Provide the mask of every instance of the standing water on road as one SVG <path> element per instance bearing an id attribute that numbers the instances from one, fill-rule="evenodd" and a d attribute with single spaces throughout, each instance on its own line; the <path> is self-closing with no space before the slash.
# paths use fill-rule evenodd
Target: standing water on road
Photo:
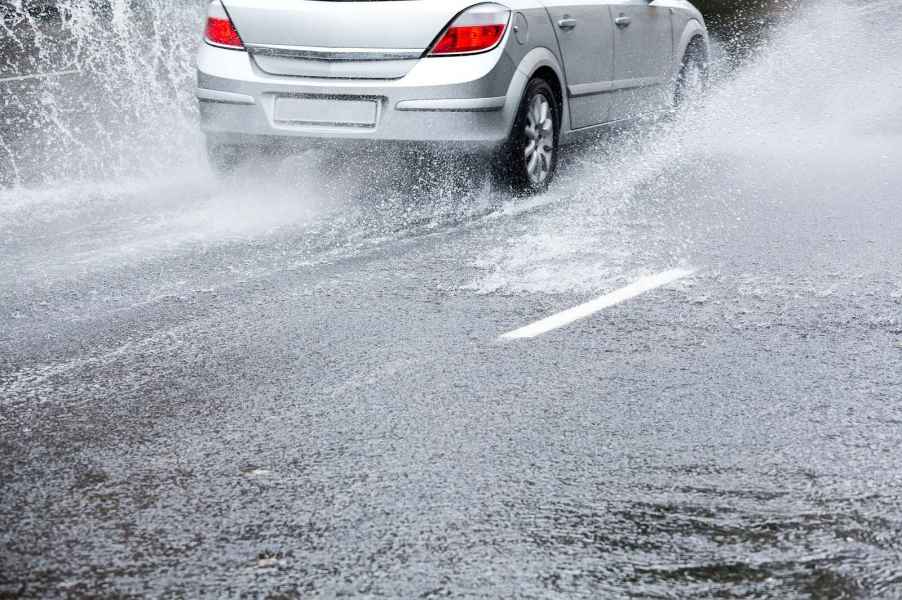
<path id="1" fill-rule="evenodd" d="M 1 4 L 0 160 L 0 596 L 165 595 L 222 597 L 230 592 L 295 596 L 665 597 L 902 598 L 902 108 L 902 21 L 895 0 L 809 2 L 739 59 L 722 60 L 711 96 L 674 118 L 617 133 L 568 152 L 554 188 L 539 198 L 518 201 L 462 181 L 460 172 L 430 159 L 307 152 L 262 175 L 216 182 L 205 165 L 194 107 L 192 66 L 203 3 L 60 0 L 58 14 L 40 22 L 17 2 Z M 522 344 L 497 344 L 497 335 L 674 266 L 698 269 L 696 276 L 568 328 Z"/>

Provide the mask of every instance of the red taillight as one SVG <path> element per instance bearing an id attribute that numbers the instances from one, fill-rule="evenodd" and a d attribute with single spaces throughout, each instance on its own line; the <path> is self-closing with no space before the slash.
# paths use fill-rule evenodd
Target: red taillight
<path id="1" fill-rule="evenodd" d="M 490 3 L 484 3 L 470 8 L 457 16 L 442 34 L 438 41 L 431 49 L 430 54 L 442 56 L 478 53 L 488 51 L 496 47 L 503 39 L 510 20 L 511 10 L 498 4 Z"/>
<path id="2" fill-rule="evenodd" d="M 483 51 L 493 48 L 502 39 L 506 26 L 499 24 L 485 25 L 454 27 L 449 28 L 433 49 L 432 54 L 437 55 L 471 53 Z"/>
<path id="3" fill-rule="evenodd" d="M 239 49 L 244 48 L 243 43 L 239 35 L 232 22 L 228 17 L 222 18 L 210 16 L 207 21 L 205 35 L 207 40 L 211 43 L 220 46 Z"/>

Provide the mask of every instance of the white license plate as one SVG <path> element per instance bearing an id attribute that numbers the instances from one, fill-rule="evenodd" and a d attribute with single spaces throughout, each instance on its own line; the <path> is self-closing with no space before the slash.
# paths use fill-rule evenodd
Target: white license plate
<path id="1" fill-rule="evenodd" d="M 376 100 L 358 100 L 323 98 L 295 97 L 278 97 L 275 104 L 275 121 L 285 123 L 316 125 L 321 126 L 372 127 L 376 125 L 378 114 L 378 104 Z"/>

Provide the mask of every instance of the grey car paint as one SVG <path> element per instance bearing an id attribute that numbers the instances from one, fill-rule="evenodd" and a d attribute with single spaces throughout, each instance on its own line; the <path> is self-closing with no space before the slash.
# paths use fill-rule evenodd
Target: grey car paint
<path id="1" fill-rule="evenodd" d="M 565 142 L 584 131 L 671 105 L 676 78 L 687 44 L 695 37 L 707 44 L 707 35 L 701 15 L 686 0 L 510 0 L 501 3 L 512 10 L 511 23 L 500 46 L 492 51 L 471 56 L 423 57 L 430 46 L 457 14 L 480 2 L 472 0 L 416 0 L 329 2 L 318 0 L 223 0 L 248 50 L 244 52 L 203 45 L 198 58 L 198 92 L 204 131 L 236 143 L 257 143 L 261 138 L 295 138 L 416 141 L 454 143 L 473 148 L 494 147 L 507 140 L 528 81 L 541 68 L 550 70 L 560 87 L 563 104 L 561 140 Z M 327 98 L 371 98 L 379 104 L 377 124 L 365 127 L 332 127 L 319 123 L 282 121 L 276 116 L 277 99 L 284 96 Z"/>
<path id="2" fill-rule="evenodd" d="M 611 114 L 611 119 L 622 119 L 654 110 L 670 99 L 663 92 L 670 87 L 673 58 L 673 34 L 670 13 L 672 9 L 663 4 L 646 0 L 618 0 L 612 7 L 615 26 L 614 44 L 615 60 L 615 80 L 616 96 Z"/>
<path id="3" fill-rule="evenodd" d="M 546 0 L 546 5 L 551 22 L 557 25 L 556 34 L 568 87 L 568 96 L 571 113 L 571 126 L 575 129 L 608 121 L 613 97 L 609 86 L 614 79 L 614 30 L 609 3 L 597 0 Z"/>

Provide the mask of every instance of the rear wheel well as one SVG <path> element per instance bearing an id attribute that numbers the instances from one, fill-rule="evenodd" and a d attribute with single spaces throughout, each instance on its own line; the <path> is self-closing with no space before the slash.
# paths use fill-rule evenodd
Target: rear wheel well
<path id="1" fill-rule="evenodd" d="M 707 65 L 709 58 L 707 45 L 703 36 L 701 35 L 696 35 L 688 42 L 684 55 L 683 60 L 685 64 L 686 58 L 693 57 L 700 58 Z"/>
<path id="2" fill-rule="evenodd" d="M 555 71 L 550 66 L 542 66 L 533 74 L 533 78 L 540 78 L 548 83 L 555 95 L 561 117 L 563 117 L 564 109 L 564 102 L 562 85 Z"/>

